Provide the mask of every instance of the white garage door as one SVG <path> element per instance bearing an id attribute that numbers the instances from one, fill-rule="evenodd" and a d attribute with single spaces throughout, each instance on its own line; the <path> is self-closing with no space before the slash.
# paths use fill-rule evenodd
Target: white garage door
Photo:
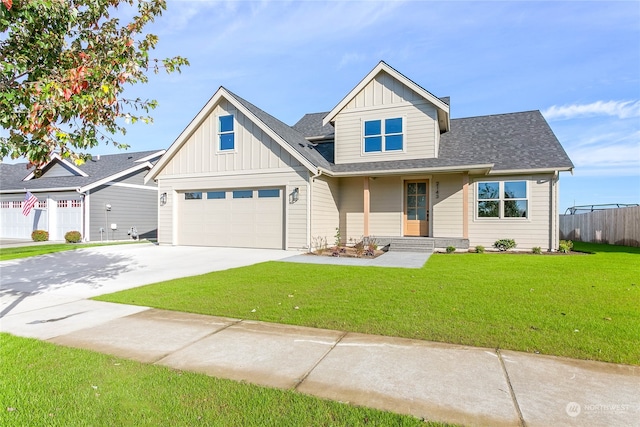
<path id="1" fill-rule="evenodd" d="M 56 212 L 55 225 L 53 228 L 53 233 L 50 234 L 50 239 L 54 240 L 64 240 L 64 235 L 70 231 L 79 231 L 82 235 L 82 201 L 79 199 L 60 199 L 55 201 L 56 205 Z"/>
<path id="2" fill-rule="evenodd" d="M 22 214 L 23 200 L 4 201 L 0 202 L 0 237 L 8 238 L 31 239 L 31 235 L 32 231 L 38 229 L 47 230 L 48 224 L 46 205 L 46 199 L 36 204 L 27 217 Z"/>
<path id="3" fill-rule="evenodd" d="M 279 188 L 263 188 L 259 189 L 243 189 L 196 191 L 178 193 L 178 244 L 183 245 L 240 247 L 255 248 L 270 248 L 283 249 L 284 243 L 283 208 L 283 190 Z"/>

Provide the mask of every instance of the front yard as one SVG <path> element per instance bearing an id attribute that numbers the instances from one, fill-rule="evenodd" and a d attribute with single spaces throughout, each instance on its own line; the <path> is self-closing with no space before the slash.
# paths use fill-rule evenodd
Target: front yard
<path id="1" fill-rule="evenodd" d="M 163 309 L 357 332 L 523 351 L 610 362 L 640 365 L 640 248 L 576 243 L 575 250 L 595 252 L 591 255 L 461 254 L 434 254 L 422 269 L 351 267 L 272 262 L 164 282 L 95 298 L 104 301 L 150 306 Z"/>

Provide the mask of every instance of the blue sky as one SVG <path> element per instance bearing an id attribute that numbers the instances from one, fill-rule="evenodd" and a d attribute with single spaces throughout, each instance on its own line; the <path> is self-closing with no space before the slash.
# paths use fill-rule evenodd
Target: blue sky
<path id="1" fill-rule="evenodd" d="M 148 29 L 161 38 L 155 54 L 159 57 L 186 56 L 192 64 L 180 74 L 151 76 L 149 84 L 130 88 L 128 95 L 158 99 L 160 105 L 153 113 L 155 121 L 153 125 L 135 124 L 121 141 L 130 144 L 133 151 L 168 148 L 221 84 L 286 123 L 293 124 L 306 113 L 331 110 L 381 59 L 437 96 L 451 96 L 451 118 L 540 109 L 576 166 L 573 176 L 564 172 L 561 177 L 561 212 L 574 204 L 640 203 L 640 1 L 538 2 L 502 1 L 480 2 L 399 1 L 395 2 L 319 1 L 194 1 L 168 0 L 168 10 Z M 112 147 L 103 146 L 94 153 L 115 153 Z"/>

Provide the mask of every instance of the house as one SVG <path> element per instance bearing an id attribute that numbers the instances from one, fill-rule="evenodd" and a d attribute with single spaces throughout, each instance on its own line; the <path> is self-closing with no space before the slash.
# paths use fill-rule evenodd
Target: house
<path id="1" fill-rule="evenodd" d="M 49 231 L 49 240 L 63 240 L 67 231 L 80 231 L 84 241 L 99 241 L 128 239 L 132 234 L 144 238 L 155 238 L 157 234 L 158 189 L 154 182 L 144 183 L 144 177 L 165 150 L 96 156 L 79 166 L 57 155 L 43 167 L 40 177 L 36 177 L 33 168 L 28 169 L 26 163 L 16 164 L 0 164 L 0 238 L 30 239 L 33 230 L 40 229 Z M 22 208 L 27 190 L 37 197 L 38 201 L 27 217 L 23 215 Z"/>
<path id="2" fill-rule="evenodd" d="M 159 240 L 160 244 L 226 246 L 295 249 L 309 249 L 317 237 L 325 237 L 331 245 L 338 228 L 342 241 L 369 236 L 381 237 L 424 236 L 454 240 L 462 246 L 490 246 L 500 238 L 515 239 L 520 249 L 541 248 L 554 251 L 558 245 L 558 173 L 573 170 L 573 164 L 539 111 L 532 111 L 455 119 L 450 119 L 450 99 L 437 97 L 382 61 L 329 112 L 307 114 L 291 127 L 221 86 L 146 176 L 146 182 L 157 181 L 162 202 L 159 208 Z"/>

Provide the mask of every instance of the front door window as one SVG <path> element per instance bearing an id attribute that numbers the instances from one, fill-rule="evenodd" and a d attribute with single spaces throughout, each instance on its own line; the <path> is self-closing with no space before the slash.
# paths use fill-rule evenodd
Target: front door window
<path id="1" fill-rule="evenodd" d="M 428 186 L 426 181 L 420 181 L 416 182 L 405 182 L 405 235 L 410 236 L 426 236 L 428 232 Z"/>

